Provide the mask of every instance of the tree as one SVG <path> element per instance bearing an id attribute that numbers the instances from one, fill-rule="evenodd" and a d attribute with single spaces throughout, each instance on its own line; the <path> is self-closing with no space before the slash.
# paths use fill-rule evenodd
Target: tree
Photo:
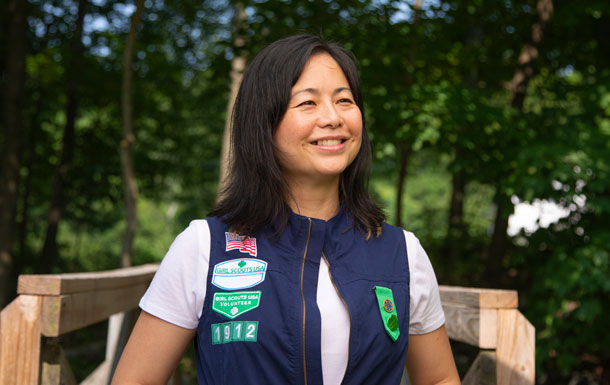
<path id="1" fill-rule="evenodd" d="M 3 97 L 3 124 L 2 167 L 0 177 L 0 309 L 11 299 L 14 292 L 14 280 L 12 275 L 13 257 L 13 244 L 15 216 L 18 193 L 19 177 L 19 172 L 21 164 L 21 137 L 24 103 L 26 45 L 27 47 L 26 33 L 27 4 L 23 1 L 17 0 L 9 0 L 8 5 L 8 21 L 9 19 L 5 72 L 3 78 L 7 79 Z"/>
<path id="2" fill-rule="evenodd" d="M 537 10 L 539 20 L 532 25 L 530 41 L 524 45 L 519 56 L 519 65 L 510 84 L 511 96 L 511 106 L 519 111 L 522 111 L 528 84 L 534 73 L 534 64 L 539 54 L 539 48 L 542 43 L 544 30 L 551 17 L 553 10 L 552 0 L 537 0 Z M 496 211 L 494 223 L 494 229 L 487 253 L 487 279 L 488 285 L 494 285 L 499 281 L 502 264 L 506 254 L 509 241 L 507 233 L 509 216 L 512 211 L 510 196 L 502 188 L 500 179 L 495 196 Z"/>
<path id="3" fill-rule="evenodd" d="M 226 183 L 230 166 L 230 145 L 232 126 L 232 115 L 233 109 L 239 88 L 246 66 L 246 61 L 247 53 L 245 49 L 246 43 L 245 31 L 246 15 L 243 3 L 238 1 L 234 5 L 233 28 L 233 38 L 234 56 L 231 60 L 230 87 L 229 99 L 227 104 L 225 128 L 224 129 L 222 146 L 220 164 L 220 169 L 219 192 L 221 192 Z"/>
<path id="4" fill-rule="evenodd" d="M 81 67 L 83 51 L 82 40 L 84 20 L 86 14 L 87 0 L 79 0 L 75 27 L 71 41 L 66 78 L 66 120 L 62 137 L 62 146 L 60 158 L 57 164 L 53 184 L 53 190 L 49 210 L 47 216 L 47 229 L 39 264 L 39 271 L 45 273 L 50 272 L 56 263 L 58 258 L 57 236 L 59 223 L 62 217 L 65 205 L 65 195 L 70 179 L 69 174 L 73 159 L 74 153 L 75 126 L 79 107 L 79 94 Z"/>
<path id="5" fill-rule="evenodd" d="M 136 179 L 134 173 L 133 158 L 131 149 L 136 140 L 133 127 L 132 86 L 132 66 L 136 36 L 144 5 L 144 0 L 138 0 L 136 3 L 136 8 L 131 18 L 130 28 L 124 51 L 123 62 L 123 80 L 121 96 L 123 125 L 124 136 L 121 142 L 121 162 L 123 175 L 124 193 L 127 216 L 126 221 L 127 223 L 122 245 L 121 258 L 121 265 L 124 267 L 131 265 L 132 242 L 137 230 L 137 200 L 138 192 Z"/>

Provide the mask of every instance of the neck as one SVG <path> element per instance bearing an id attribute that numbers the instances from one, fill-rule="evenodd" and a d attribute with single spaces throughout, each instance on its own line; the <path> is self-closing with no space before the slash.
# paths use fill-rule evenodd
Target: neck
<path id="1" fill-rule="evenodd" d="M 335 216 L 339 210 L 339 177 L 333 179 L 330 183 L 315 183 L 288 181 L 290 194 L 287 199 L 287 201 L 292 211 L 300 215 L 319 219 L 328 220 Z"/>

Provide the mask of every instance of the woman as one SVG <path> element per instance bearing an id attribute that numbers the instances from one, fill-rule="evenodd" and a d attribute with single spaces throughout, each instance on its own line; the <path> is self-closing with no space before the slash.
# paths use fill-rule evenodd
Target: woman
<path id="1" fill-rule="evenodd" d="M 427 257 L 414 235 L 384 223 L 384 215 L 368 194 L 365 185 L 370 157 L 370 144 L 364 122 L 363 103 L 356 68 L 347 51 L 313 36 L 301 35 L 280 40 L 263 49 L 248 67 L 237 97 L 233 118 L 232 156 L 229 183 L 208 219 L 194 221 L 172 244 L 140 306 L 143 310 L 119 363 L 113 383 L 165 384 L 191 340 L 195 339 L 198 380 L 201 384 L 399 384 L 405 364 L 413 384 L 459 383 L 446 333 L 436 280 Z"/>

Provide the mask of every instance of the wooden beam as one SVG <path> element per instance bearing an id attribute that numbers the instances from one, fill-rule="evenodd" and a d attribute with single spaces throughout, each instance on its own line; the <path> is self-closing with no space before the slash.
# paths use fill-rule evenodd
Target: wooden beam
<path id="1" fill-rule="evenodd" d="M 135 308 L 148 287 L 148 282 L 142 282 L 137 285 L 104 290 L 93 291 L 57 296 L 44 296 L 42 308 L 42 335 L 49 337 L 54 337 L 90 325 L 108 318 L 113 314 L 129 310 Z"/>
<path id="2" fill-rule="evenodd" d="M 496 355 L 495 351 L 485 350 L 480 352 L 479 353 L 473 363 L 464 377 L 462 381 L 462 385 L 496 385 Z"/>
<path id="3" fill-rule="evenodd" d="M 493 309 L 466 307 L 468 306 L 458 305 L 451 303 L 444 303 L 442 304 L 445 315 L 447 332 L 450 339 L 459 341 L 484 349 L 494 349 L 497 345 L 497 310 Z"/>
<path id="4" fill-rule="evenodd" d="M 138 266 L 113 270 L 97 272 L 56 274 L 32 275 L 20 275 L 18 283 L 18 294 L 59 295 L 70 294 L 88 291 L 106 290 L 135 285 L 146 282 L 149 283 L 157 270 L 159 264 L 148 264 Z"/>
<path id="5" fill-rule="evenodd" d="M 109 361 L 105 360 L 79 384 L 82 385 L 108 385 L 109 381 L 109 376 L 111 363 Z"/>
<path id="6" fill-rule="evenodd" d="M 497 385 L 533 385 L 535 380 L 535 329 L 529 321 L 516 309 L 503 309 L 498 311 L 498 334 L 497 361 Z"/>
<path id="7" fill-rule="evenodd" d="M 57 338 L 44 338 L 41 355 L 41 384 L 48 385 L 76 385 L 77 382 L 63 350 Z"/>
<path id="8" fill-rule="evenodd" d="M 37 296 L 20 295 L 0 312 L 0 384 L 39 385 L 39 365 L 41 345 L 40 327 L 41 307 L 41 298 Z"/>
<path id="9" fill-rule="evenodd" d="M 518 295 L 517 291 L 513 290 L 487 289 L 475 288 L 469 288 L 454 286 L 446 286 L 440 285 L 439 287 L 442 304 L 448 302 L 478 308 L 492 308 L 496 309 L 503 308 L 518 308 Z"/>

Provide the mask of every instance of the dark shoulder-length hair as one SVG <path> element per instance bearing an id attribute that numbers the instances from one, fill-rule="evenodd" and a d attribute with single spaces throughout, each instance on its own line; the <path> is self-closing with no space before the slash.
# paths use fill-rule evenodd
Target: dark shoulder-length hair
<path id="1" fill-rule="evenodd" d="M 367 192 L 368 175 L 371 158 L 371 146 L 365 123 L 363 100 L 357 68 L 350 52 L 339 46 L 312 35 L 296 35 L 279 40 L 267 46 L 255 57 L 246 70 L 236 99 L 232 117 L 231 142 L 227 180 L 210 215 L 221 217 L 231 230 L 243 235 L 250 235 L 265 227 L 273 228 L 278 235 L 288 223 L 291 210 L 286 200 L 290 195 L 277 160 L 274 142 L 274 133 L 287 109 L 292 88 L 301 75 L 308 60 L 314 54 L 327 53 L 338 63 L 347 79 L 353 95 L 362 115 L 362 143 L 358 155 L 340 176 L 339 198 L 345 210 L 352 216 L 354 225 L 369 237 L 374 233 L 379 235 L 386 216 Z"/>

